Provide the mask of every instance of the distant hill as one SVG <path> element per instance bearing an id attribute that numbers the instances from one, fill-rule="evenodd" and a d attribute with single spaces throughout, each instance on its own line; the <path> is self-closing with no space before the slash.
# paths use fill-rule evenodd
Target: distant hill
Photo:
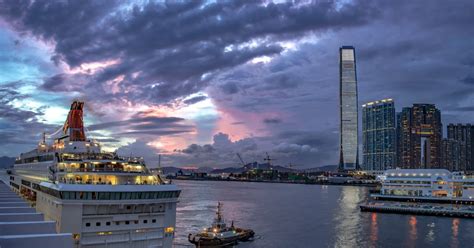
<path id="1" fill-rule="evenodd" d="M 210 173 L 214 174 L 227 173 L 241 173 L 245 171 L 245 169 L 241 167 L 239 168 L 232 167 L 228 167 L 228 168 L 219 169 L 215 169 L 210 172 Z"/>
<path id="2" fill-rule="evenodd" d="M 195 169 L 184 168 L 174 167 L 162 167 L 163 174 L 176 174 L 181 170 L 183 173 L 202 172 L 214 174 L 227 173 L 242 173 L 248 170 L 252 169 L 256 169 L 269 170 L 269 169 L 276 170 L 280 172 L 287 172 L 304 171 L 308 172 L 335 171 L 337 170 L 337 165 L 329 165 L 318 167 L 311 168 L 307 169 L 303 168 L 299 169 L 290 168 L 276 165 L 271 167 L 268 163 L 259 164 L 261 163 L 250 163 L 242 167 L 231 167 L 214 169 L 209 167 L 202 167 Z"/>
<path id="3" fill-rule="evenodd" d="M 1 158 L 0 156 L 0 168 L 9 168 L 13 167 L 15 160 L 15 158 L 13 157 L 2 156 Z"/>
<path id="4" fill-rule="evenodd" d="M 327 171 L 332 172 L 337 171 L 338 167 L 337 165 L 324 165 L 326 166 L 316 167 L 307 169 L 303 169 L 306 171 L 309 172 L 316 172 Z"/>

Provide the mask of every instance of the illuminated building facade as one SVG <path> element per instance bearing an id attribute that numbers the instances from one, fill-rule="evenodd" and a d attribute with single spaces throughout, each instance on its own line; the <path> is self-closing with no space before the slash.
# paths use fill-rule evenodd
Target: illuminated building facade
<path id="1" fill-rule="evenodd" d="M 395 113 L 395 105 L 393 99 L 386 99 L 378 101 L 370 102 L 362 105 L 362 130 L 363 152 L 363 170 L 383 170 L 395 168 L 396 156 L 396 136 Z"/>
<path id="2" fill-rule="evenodd" d="M 359 169 L 358 156 L 358 106 L 357 83 L 356 66 L 355 51 L 354 47 L 348 46 L 344 46 L 340 48 L 340 155 L 339 170 L 344 171 L 356 170 Z"/>
<path id="3" fill-rule="evenodd" d="M 397 166 L 403 168 L 444 168 L 441 157 L 442 135 L 441 112 L 432 104 L 415 104 L 410 108 L 405 108 L 399 113 L 397 126 L 398 142 L 398 155 Z"/>
<path id="4" fill-rule="evenodd" d="M 474 126 L 470 124 L 449 124 L 447 127 L 447 138 L 445 142 L 450 145 L 442 148 L 445 155 L 442 157 L 446 159 L 445 163 L 456 165 L 458 166 L 452 168 L 453 170 L 466 171 L 474 171 Z"/>

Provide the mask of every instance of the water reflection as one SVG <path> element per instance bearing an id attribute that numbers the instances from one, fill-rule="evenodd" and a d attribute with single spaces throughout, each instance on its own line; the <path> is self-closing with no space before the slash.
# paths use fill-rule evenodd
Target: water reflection
<path id="1" fill-rule="evenodd" d="M 415 216 L 411 216 L 409 220 L 409 229 L 408 246 L 411 247 L 415 247 L 415 245 L 417 238 L 417 220 Z"/>
<path id="2" fill-rule="evenodd" d="M 371 247 L 375 247 L 378 239 L 378 234 L 377 217 L 377 213 L 371 213 L 371 217 L 370 232 L 370 241 Z"/>
<path id="3" fill-rule="evenodd" d="M 336 211 L 337 217 L 335 217 L 336 221 L 336 240 L 335 247 L 358 247 L 358 240 L 360 237 L 360 231 L 361 219 L 359 213 L 359 209 L 358 205 L 361 200 L 361 192 L 360 188 L 356 187 L 341 187 L 341 194 L 338 200 L 338 210 Z"/>
<path id="4" fill-rule="evenodd" d="M 452 221 L 452 228 L 451 226 L 452 232 L 451 247 L 457 247 L 459 246 L 458 241 L 459 228 L 459 224 L 460 220 L 458 218 L 454 218 Z"/>

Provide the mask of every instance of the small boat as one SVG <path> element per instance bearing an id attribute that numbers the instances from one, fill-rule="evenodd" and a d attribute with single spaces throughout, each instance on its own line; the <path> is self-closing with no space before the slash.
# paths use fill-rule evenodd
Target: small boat
<path id="1" fill-rule="evenodd" d="M 202 232 L 195 234 L 189 234 L 188 237 L 189 242 L 193 243 L 197 247 L 226 247 L 238 244 L 239 241 L 243 242 L 251 240 L 254 236 L 254 231 L 250 229 L 246 229 L 238 228 L 234 227 L 233 220 L 230 227 L 227 226 L 222 216 L 222 203 L 219 202 L 216 214 L 216 217 L 213 222 L 211 227 L 205 228 Z"/>

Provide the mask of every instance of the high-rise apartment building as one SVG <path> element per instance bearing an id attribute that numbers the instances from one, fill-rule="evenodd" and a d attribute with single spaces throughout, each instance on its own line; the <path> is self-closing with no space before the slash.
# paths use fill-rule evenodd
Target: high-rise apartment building
<path id="1" fill-rule="evenodd" d="M 406 168 L 444 168 L 441 161 L 442 141 L 442 135 L 441 112 L 432 104 L 415 104 L 410 108 L 405 108 L 399 113 L 397 127 L 398 143 L 397 147 L 398 151 L 397 167 Z"/>
<path id="2" fill-rule="evenodd" d="M 396 136 L 395 113 L 395 105 L 393 99 L 386 99 L 378 101 L 370 102 L 362 105 L 362 130 L 363 152 L 363 170 L 383 170 L 395 168 L 396 158 Z"/>
<path id="3" fill-rule="evenodd" d="M 346 171 L 359 169 L 358 156 L 358 106 L 357 83 L 356 66 L 355 51 L 354 47 L 348 46 L 344 46 L 340 48 L 340 155 L 339 170 Z"/>
<path id="4" fill-rule="evenodd" d="M 455 143 L 458 145 L 454 147 L 447 147 L 451 150 L 443 150 L 448 155 L 454 153 L 458 154 L 455 156 L 444 156 L 449 159 L 445 162 L 449 164 L 458 164 L 458 167 L 452 169 L 454 170 L 465 171 L 474 171 L 474 125 L 468 124 L 449 124 L 447 127 L 447 139 L 451 143 Z"/>
<path id="5" fill-rule="evenodd" d="M 443 140 L 442 138 L 442 148 L 441 153 L 442 157 L 441 162 L 443 167 L 451 171 L 459 171 L 464 170 L 461 165 L 462 158 L 461 160 L 462 155 L 461 155 L 463 148 L 464 150 L 464 145 L 460 142 L 456 140 L 444 138 Z"/>

